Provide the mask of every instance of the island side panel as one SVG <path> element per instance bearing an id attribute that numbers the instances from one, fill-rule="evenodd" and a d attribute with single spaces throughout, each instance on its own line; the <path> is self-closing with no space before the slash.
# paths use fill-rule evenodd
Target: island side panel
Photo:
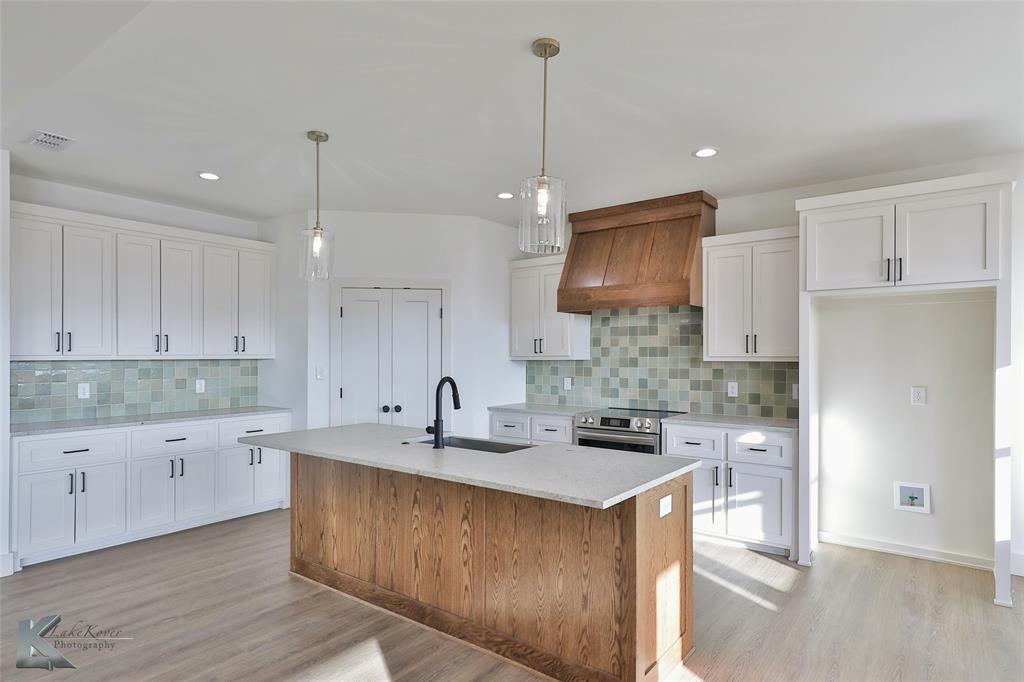
<path id="1" fill-rule="evenodd" d="M 641 494 L 636 498 L 637 598 L 637 679 L 648 681 L 663 680 L 693 649 L 692 472 Z M 667 497 L 671 510 L 662 504 Z"/>
<path id="2" fill-rule="evenodd" d="M 493 630 L 574 663 L 607 673 L 617 679 L 633 679 L 635 672 L 635 527 L 634 500 L 628 500 L 605 511 L 493 490 L 487 490 L 487 602 L 486 625 Z"/>
<path id="3" fill-rule="evenodd" d="M 377 584 L 386 589 L 479 623 L 484 621 L 484 574 L 485 490 L 478 487 L 384 470 L 379 470 L 378 486 L 379 524 L 377 554 Z"/>

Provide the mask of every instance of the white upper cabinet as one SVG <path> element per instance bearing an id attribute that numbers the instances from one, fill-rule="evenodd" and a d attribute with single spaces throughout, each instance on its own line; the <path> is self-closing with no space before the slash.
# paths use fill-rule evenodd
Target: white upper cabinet
<path id="1" fill-rule="evenodd" d="M 203 246 L 196 243 L 162 240 L 161 246 L 160 289 L 160 312 L 162 341 L 161 352 L 164 357 L 194 357 L 203 353 L 203 271 L 202 266 Z"/>
<path id="2" fill-rule="evenodd" d="M 509 335 L 509 354 L 512 359 L 587 359 L 591 358 L 590 339 L 590 316 L 557 312 L 557 293 L 565 256 L 555 256 L 510 262 Z"/>
<path id="3" fill-rule="evenodd" d="M 62 229 L 60 225 L 17 218 L 11 221 L 11 353 L 14 357 L 27 358 L 59 356 L 62 348 Z"/>
<path id="4" fill-rule="evenodd" d="M 706 360 L 745 360 L 790 361 L 798 357 L 799 245 L 796 228 L 780 228 L 740 234 L 705 238 L 703 245 L 705 262 L 704 355 Z"/>
<path id="5" fill-rule="evenodd" d="M 1012 185 L 993 174 L 955 177 L 798 200 L 795 205 L 800 212 L 806 243 L 805 266 L 807 291 L 939 285 L 990 282 L 1000 278 L 1001 233 L 1009 234 L 1009 197 Z"/>
<path id="6" fill-rule="evenodd" d="M 274 334 L 272 319 L 273 289 L 274 284 L 273 271 L 273 261 L 270 254 L 260 252 L 240 251 L 238 255 L 238 333 L 240 337 L 239 351 L 242 355 L 253 356 L 267 356 L 273 354 Z"/>
<path id="7" fill-rule="evenodd" d="M 893 203 L 834 211 L 813 212 L 806 215 L 806 273 L 808 290 L 820 290 L 893 286 L 894 282 L 895 250 L 895 212 Z"/>
<path id="8" fill-rule="evenodd" d="M 114 233 L 108 230 L 65 225 L 63 230 L 63 306 L 64 356 L 109 357 L 114 355 Z"/>
<path id="9" fill-rule="evenodd" d="M 999 278 L 999 234 L 1000 192 L 994 189 L 984 190 L 897 202 L 895 215 L 897 263 L 896 280 L 899 285 L 925 284 L 993 280 Z"/>
<path id="10" fill-rule="evenodd" d="M 160 285 L 160 239 L 151 237 L 119 233 L 116 238 L 116 271 L 117 350 L 119 355 L 157 356 L 162 348 L 161 342 L 160 307 L 161 298 Z"/>
<path id="11" fill-rule="evenodd" d="M 238 328 L 238 253 L 236 249 L 206 246 L 203 252 L 203 354 L 209 356 L 233 355 L 239 353 L 241 347 Z"/>

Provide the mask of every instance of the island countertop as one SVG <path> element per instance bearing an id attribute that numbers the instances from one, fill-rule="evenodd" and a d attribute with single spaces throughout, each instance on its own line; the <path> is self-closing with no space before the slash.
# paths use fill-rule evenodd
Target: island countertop
<path id="1" fill-rule="evenodd" d="M 562 444 L 539 445 L 508 453 L 491 453 L 451 447 L 435 451 L 429 443 L 410 442 L 416 439 L 429 438 L 421 429 L 373 424 L 359 424 L 239 438 L 241 443 L 444 480 L 600 509 L 608 508 L 698 468 L 700 459 L 660 456 Z"/>

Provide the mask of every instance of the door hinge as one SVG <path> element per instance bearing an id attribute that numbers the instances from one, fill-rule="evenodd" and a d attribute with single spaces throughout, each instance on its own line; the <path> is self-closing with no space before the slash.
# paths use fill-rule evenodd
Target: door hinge
<path id="1" fill-rule="evenodd" d="M 339 317 L 343 317 L 343 306 L 339 306 Z"/>
<path id="2" fill-rule="evenodd" d="M 343 389 L 341 388 L 339 388 L 339 399 L 342 399 L 343 397 Z"/>

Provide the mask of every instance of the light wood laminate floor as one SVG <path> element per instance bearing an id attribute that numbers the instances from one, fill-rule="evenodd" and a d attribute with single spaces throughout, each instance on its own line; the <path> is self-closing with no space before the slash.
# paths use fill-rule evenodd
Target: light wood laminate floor
<path id="1" fill-rule="evenodd" d="M 541 679 L 536 675 L 491 655 L 288 573 L 289 512 L 275 511 L 35 566 L 0 581 L 1 679 L 39 679 L 46 672 L 14 668 L 17 621 L 61 613 L 63 628 L 80 620 L 119 630 L 134 639 L 117 642 L 113 651 L 65 651 L 78 670 L 59 670 L 49 675 L 78 680 L 298 680 L 305 679 L 368 680 L 509 681 Z M 814 569 L 802 569 L 783 559 L 698 540 L 695 555 L 696 650 L 677 675 L 682 680 L 1024 680 L 1024 605 L 1009 610 L 992 605 L 992 575 L 982 571 L 823 544 Z M 1024 601 L 1024 580 L 1014 578 L 1016 598 Z"/>

